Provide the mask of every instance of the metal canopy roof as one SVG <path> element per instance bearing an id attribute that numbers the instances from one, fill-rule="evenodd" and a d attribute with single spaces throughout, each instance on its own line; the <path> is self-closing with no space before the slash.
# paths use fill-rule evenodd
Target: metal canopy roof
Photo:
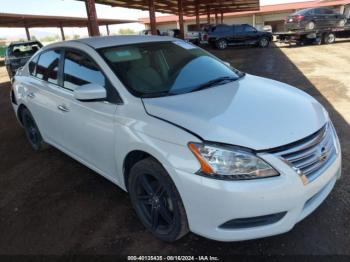
<path id="1" fill-rule="evenodd" d="M 62 27 L 86 27 L 88 23 L 87 18 L 77 17 L 52 16 L 35 15 L 15 14 L 4 13 L 0 13 L 0 27 Z M 135 20 L 109 19 L 98 19 L 99 25 L 109 25 L 125 23 L 139 22 Z"/>
<path id="2" fill-rule="evenodd" d="M 196 3 L 198 3 L 198 7 L 199 15 L 203 15 L 208 13 L 208 8 L 210 11 L 210 13 L 220 13 L 244 11 L 250 11 L 259 10 L 259 0 L 182 0 L 183 6 L 183 14 L 187 16 L 196 16 Z M 115 6 L 129 8 L 144 10 L 149 10 L 149 0 L 95 0 L 96 3 L 101 4 L 109 5 L 115 7 Z M 178 0 L 154 0 L 155 11 L 159 12 L 166 13 L 178 14 Z M 83 1 L 85 0 L 78 0 Z"/>

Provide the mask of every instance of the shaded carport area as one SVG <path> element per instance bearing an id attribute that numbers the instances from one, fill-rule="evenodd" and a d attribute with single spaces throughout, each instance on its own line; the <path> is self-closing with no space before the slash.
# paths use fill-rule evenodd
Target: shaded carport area
<path id="1" fill-rule="evenodd" d="M 215 19 L 216 23 L 219 23 L 219 14 L 221 17 L 220 21 L 223 22 L 223 13 L 246 11 L 252 11 L 259 10 L 260 7 L 259 0 L 220 0 L 216 1 L 208 0 L 77 0 L 80 1 L 84 1 L 86 6 L 87 14 L 89 21 L 89 31 L 91 36 L 95 36 L 99 35 L 98 24 L 99 26 L 95 5 L 97 3 L 107 5 L 114 7 L 121 7 L 142 10 L 150 12 L 149 13 L 151 33 L 156 36 L 157 32 L 156 12 L 172 14 L 178 15 L 178 25 L 180 32 L 180 38 L 184 38 L 184 16 L 192 17 L 196 17 L 196 26 L 199 31 L 200 29 L 200 16 L 206 15 L 208 24 L 210 24 L 210 19 L 211 15 L 215 15 Z"/>
<path id="2" fill-rule="evenodd" d="M 61 39 L 65 41 L 64 27 L 85 27 L 89 28 L 89 21 L 87 18 L 81 17 L 53 16 L 41 15 L 15 14 L 13 13 L 0 13 L 0 27 L 9 28 L 24 28 L 26 33 L 27 40 L 31 40 L 30 28 L 42 28 L 55 27 L 60 29 Z M 110 19 L 102 18 L 98 20 L 99 26 L 105 26 L 108 36 L 110 32 L 109 27 L 111 25 L 130 23 L 139 22 L 135 20 L 119 19 Z"/>
<path id="3" fill-rule="evenodd" d="M 244 72 L 267 77 L 293 85 L 307 92 L 324 105 L 329 112 L 341 141 L 343 153 L 343 176 L 325 202 L 313 213 L 295 226 L 292 231 L 282 235 L 267 238 L 242 242 L 225 243 L 208 240 L 191 233 L 175 243 L 169 244 L 159 241 L 146 231 L 137 218 L 132 208 L 128 195 L 116 186 L 86 167 L 54 148 L 38 153 L 33 152 L 25 137 L 24 131 L 17 122 L 11 108 L 9 96 L 10 84 L 3 68 L 0 69 L 0 156 L 0 254 L 53 254 L 118 255 L 125 259 L 127 255 L 190 255 L 214 255 L 224 258 L 233 255 L 284 255 L 307 254 L 311 255 L 350 254 L 350 239 L 349 235 L 350 215 L 350 164 L 349 160 L 350 154 L 350 92 L 348 68 L 350 59 L 349 49 L 350 43 L 346 41 L 328 46 L 311 46 L 299 48 L 288 48 L 272 47 L 267 49 L 253 48 L 230 48 L 224 51 L 208 50 Z"/>

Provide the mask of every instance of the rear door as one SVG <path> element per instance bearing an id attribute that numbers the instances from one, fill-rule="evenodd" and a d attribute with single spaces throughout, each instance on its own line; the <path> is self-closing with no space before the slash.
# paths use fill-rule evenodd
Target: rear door
<path id="1" fill-rule="evenodd" d="M 316 15 L 316 24 L 317 24 L 319 28 L 323 28 L 327 27 L 331 25 L 331 20 L 330 16 L 326 14 L 326 12 L 324 8 L 317 8 L 319 9 L 315 9 L 314 11 Z"/>
<path id="2" fill-rule="evenodd" d="M 59 77 L 59 63 L 61 55 L 61 49 L 52 49 L 43 52 L 38 56 L 33 58 L 29 65 L 30 76 L 26 82 L 26 98 L 27 102 L 26 104 L 33 116 L 38 126 L 41 133 L 46 141 L 52 141 L 52 135 L 55 130 L 55 123 L 52 121 L 55 110 L 56 99 L 54 95 L 55 88 L 57 89 L 59 82 L 58 75 Z"/>

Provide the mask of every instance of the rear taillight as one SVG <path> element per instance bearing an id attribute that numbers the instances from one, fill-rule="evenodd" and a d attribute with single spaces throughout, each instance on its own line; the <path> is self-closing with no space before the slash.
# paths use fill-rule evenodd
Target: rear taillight
<path id="1" fill-rule="evenodd" d="M 304 19 L 304 16 L 302 15 L 297 15 L 292 17 L 294 18 L 292 19 L 299 21 L 300 21 Z"/>

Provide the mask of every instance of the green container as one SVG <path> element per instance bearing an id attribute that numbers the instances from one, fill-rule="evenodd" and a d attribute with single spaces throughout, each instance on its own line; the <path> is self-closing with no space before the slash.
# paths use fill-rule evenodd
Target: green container
<path id="1" fill-rule="evenodd" d="M 0 46 L 0 57 L 4 57 L 5 55 L 5 51 L 7 47 L 5 46 Z"/>

